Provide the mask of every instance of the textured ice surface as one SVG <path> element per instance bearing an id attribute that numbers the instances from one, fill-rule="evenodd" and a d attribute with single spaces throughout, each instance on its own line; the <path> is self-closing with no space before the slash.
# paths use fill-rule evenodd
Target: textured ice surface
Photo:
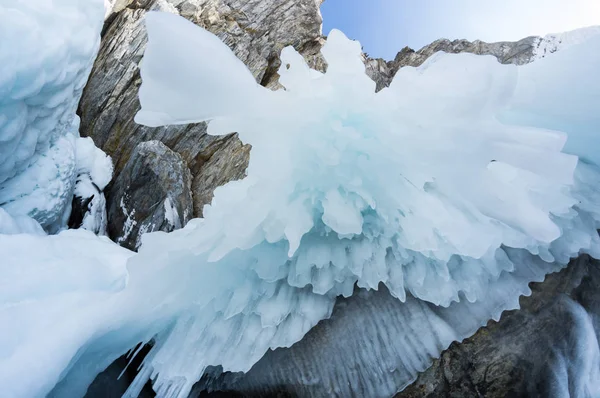
<path id="1" fill-rule="evenodd" d="M 0 189 L 0 206 L 10 213 L 15 216 L 30 216 L 35 219 L 45 228 L 54 232 L 67 222 L 70 212 L 71 200 L 75 183 L 76 172 L 75 159 L 75 136 L 71 135 L 57 137 L 53 144 L 42 154 L 38 156 L 33 164 L 16 176 L 4 182 Z"/>
<path id="2" fill-rule="evenodd" d="M 37 220 L 46 230 L 56 231 L 65 223 L 70 211 L 70 201 L 76 177 L 75 152 L 75 139 L 78 135 L 79 120 L 75 113 L 80 95 L 89 74 L 99 43 L 99 34 L 102 24 L 103 0 L 0 0 L 0 34 L 3 44 L 0 48 L 0 206 L 15 216 L 29 215 Z"/>
<path id="3" fill-rule="evenodd" d="M 597 110 L 600 105 L 600 79 L 591 76 L 597 75 L 596 66 L 600 59 L 600 53 L 592 51 L 585 54 L 586 61 L 573 62 L 574 59 L 581 59 L 588 42 L 590 46 L 600 41 L 600 29 L 589 28 L 581 32 L 581 36 L 575 35 L 583 44 L 578 46 L 574 44 L 551 55 L 525 66 L 519 70 L 519 82 L 508 110 L 501 115 L 501 119 L 507 122 L 559 130 L 568 134 L 569 138 L 565 147 L 565 152 L 576 154 L 582 158 L 600 164 L 600 153 L 596 150 L 600 145 L 600 114 Z"/>
<path id="4" fill-rule="evenodd" d="M 530 293 L 528 282 L 543 280 L 544 274 L 560 270 L 560 265 L 547 263 L 523 251 L 511 251 L 509 256 L 516 264 L 527 265 L 518 268 L 512 273 L 503 273 L 497 282 L 485 293 L 485 297 L 473 303 L 466 300 L 452 303 L 449 307 L 440 307 L 415 298 L 409 295 L 403 303 L 391 296 L 385 288 L 376 292 L 361 290 L 352 297 L 338 303 L 332 317 L 311 331 L 290 349 L 270 352 L 262 359 L 244 376 L 229 373 L 215 385 L 221 389 L 250 392 L 258 396 L 285 390 L 288 385 L 290 390 L 302 397 L 348 396 L 381 397 L 390 397 L 413 381 L 418 373 L 428 368 L 435 357 L 451 343 L 470 336 L 490 319 L 498 320 L 502 311 L 519 307 L 518 296 Z"/>
<path id="5" fill-rule="evenodd" d="M 0 235 L 0 250 L 10 252 L 11 284 L 2 294 L 8 305 L 0 307 L 0 324 L 12 326 L 0 331 L 0 383 L 10 397 L 81 397 L 96 374 L 137 343 L 154 339 L 154 346 L 126 396 L 135 396 L 149 377 L 159 397 L 185 397 L 209 365 L 221 365 L 225 371 L 246 372 L 270 349 L 297 344 L 317 322 L 330 317 L 336 296 L 351 296 L 357 287 L 378 289 L 383 282 L 401 311 L 376 310 L 375 329 L 365 328 L 365 335 L 390 337 L 376 328 L 392 328 L 413 341 L 400 341 L 385 353 L 374 343 L 347 353 L 361 370 L 402 359 L 393 378 L 384 371 L 360 388 L 366 396 L 386 396 L 408 381 L 453 340 L 469 335 L 486 320 L 516 306 L 529 281 L 539 280 L 583 251 L 599 257 L 598 168 L 578 160 L 576 146 L 571 155 L 561 152 L 566 141 L 594 142 L 587 132 L 597 129 L 599 40 L 594 38 L 570 49 L 569 57 L 547 56 L 536 66 L 502 66 L 492 57 L 439 54 L 418 68 L 401 68 L 390 87 L 375 94 L 375 84 L 365 74 L 359 45 L 333 30 L 323 51 L 329 67 L 326 75 L 311 70 L 292 48 L 283 49 L 280 73 L 283 90 L 274 93 L 258 85 L 248 70 L 218 38 L 175 15 L 148 13 L 149 43 L 142 66 L 139 122 L 152 126 L 210 119 L 209 131 L 215 135 L 235 131 L 253 148 L 246 178 L 216 189 L 212 203 L 204 208 L 204 218 L 191 221 L 182 230 L 144 234 L 138 255 L 85 231 L 67 231 L 55 236 Z M 335 368 L 322 375 L 342 397 L 352 376 Z M 536 104 L 549 101 L 553 99 L 547 114 Z M 590 83 L 572 88 L 564 79 Z"/>

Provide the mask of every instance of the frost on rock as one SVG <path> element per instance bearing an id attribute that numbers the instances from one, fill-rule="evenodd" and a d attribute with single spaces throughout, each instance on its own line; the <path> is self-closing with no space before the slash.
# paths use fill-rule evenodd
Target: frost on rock
<path id="1" fill-rule="evenodd" d="M 14 217 L 7 213 L 4 209 L 0 208 L 0 234 L 10 235 L 17 234 L 22 234 L 45 235 L 45 232 L 39 223 L 30 217 L 26 216 L 20 216 Z"/>
<path id="2" fill-rule="evenodd" d="M 577 145 L 563 153 L 565 142 L 595 143 L 589 132 L 598 128 L 600 36 L 523 67 L 499 65 L 493 57 L 439 54 L 418 68 L 401 68 L 390 87 L 375 93 L 375 83 L 365 75 L 360 44 L 333 30 L 321 52 L 329 65 L 325 75 L 310 69 L 292 47 L 282 50 L 279 76 L 284 89 L 274 92 L 258 85 L 249 71 L 217 37 L 171 13 L 148 13 L 149 42 L 142 66 L 141 109 L 136 121 L 151 126 L 211 120 L 208 130 L 213 134 L 237 133 L 252 149 L 246 178 L 218 188 L 202 219 L 191 220 L 180 230 L 142 234 L 138 255 L 85 231 L 66 231 L 57 236 L 0 235 L 0 249 L 11 253 L 11 263 L 22 276 L 3 294 L 11 305 L 0 307 L 0 324 L 17 325 L 0 333 L 0 363 L 0 381 L 10 396 L 81 397 L 96 375 L 138 342 L 155 342 L 126 397 L 135 397 L 149 378 L 158 396 L 184 398 L 209 367 L 220 365 L 224 371 L 247 372 L 270 350 L 304 343 L 303 337 L 319 322 L 330 317 L 337 296 L 351 297 L 358 288 L 388 290 L 395 300 L 373 306 L 376 327 L 342 340 L 353 344 L 381 330 L 400 330 L 398 344 L 355 345 L 352 369 L 371 384 L 356 386 L 346 368 L 326 368 L 319 379 L 310 376 L 292 381 L 317 386 L 314 396 L 341 395 L 388 396 L 407 382 L 454 339 L 460 339 L 506 309 L 518 307 L 518 296 L 529 293 L 527 282 L 542 280 L 546 274 L 560 269 L 582 252 L 600 258 L 598 169 L 593 155 L 578 163 Z M 293 379 L 292 360 L 289 368 L 259 372 L 266 385 Z M 167 222 L 181 214 L 163 194 L 154 204 Z M 132 224 L 136 209 L 128 209 L 123 195 L 122 209 Z M 575 91 L 566 81 L 580 84 Z M 382 339 L 395 337 L 381 332 Z"/>
<path id="3" fill-rule="evenodd" d="M 70 212 L 70 201 L 76 177 L 75 152 L 75 140 L 78 135 L 79 119 L 75 113 L 80 96 L 92 66 L 93 59 L 99 46 L 99 32 L 101 28 L 103 4 L 101 0 L 66 0 L 62 1 L 30 0 L 26 1 L 0 0 L 0 35 L 4 44 L 0 47 L 0 206 L 14 216 L 28 215 L 34 218 L 47 230 L 56 231 L 65 226 Z"/>

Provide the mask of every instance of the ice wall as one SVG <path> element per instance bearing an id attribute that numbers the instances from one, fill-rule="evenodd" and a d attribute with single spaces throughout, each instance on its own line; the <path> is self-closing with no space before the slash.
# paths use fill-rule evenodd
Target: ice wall
<path id="1" fill-rule="evenodd" d="M 87 80 L 99 43 L 99 33 L 102 25 L 103 5 L 102 0 L 0 0 L 0 37 L 3 43 L 0 50 L 0 206 L 15 216 L 31 216 L 49 231 L 56 231 L 66 224 L 70 210 L 70 205 L 76 178 L 76 140 L 79 135 L 79 120 L 75 113 L 82 90 Z"/>

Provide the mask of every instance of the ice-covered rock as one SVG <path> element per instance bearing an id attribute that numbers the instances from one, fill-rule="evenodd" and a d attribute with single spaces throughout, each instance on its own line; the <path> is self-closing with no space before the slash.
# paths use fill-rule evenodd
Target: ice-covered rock
<path id="1" fill-rule="evenodd" d="M 557 51 L 566 49 L 573 46 L 581 43 L 596 35 L 600 34 L 600 26 L 592 26 L 561 33 L 548 34 L 542 37 L 535 37 L 534 42 L 533 59 L 541 59 Z"/>
<path id="2" fill-rule="evenodd" d="M 169 232 L 183 227 L 192 218 L 191 174 L 185 162 L 180 155 L 171 150 L 159 141 L 148 141 L 138 144 L 131 157 L 113 184 L 110 194 L 110 206 L 108 210 L 110 221 L 108 230 L 111 239 L 123 246 L 135 251 L 140 246 L 142 234 L 157 231 Z"/>
<path id="3" fill-rule="evenodd" d="M 194 193 L 194 216 L 202 217 L 202 208 L 211 201 L 214 189 L 227 182 L 244 176 L 248 161 L 250 146 L 242 145 L 236 135 L 217 137 L 206 134 L 206 123 L 201 123 L 184 126 L 168 126 L 153 128 L 136 124 L 133 119 L 139 109 L 138 90 L 140 82 L 138 66 L 146 45 L 146 34 L 144 16 L 148 10 L 156 9 L 175 12 L 218 35 L 250 69 L 257 82 L 276 87 L 280 50 L 289 45 L 297 46 L 308 59 L 320 53 L 321 29 L 320 0 L 254 0 L 250 1 L 196 0 L 136 1 L 120 0 L 115 2 L 111 15 L 107 21 L 100 50 L 80 105 L 82 120 L 82 134 L 93 138 L 96 144 L 112 157 L 115 163 L 115 179 L 121 172 L 136 146 L 143 141 L 159 140 L 184 158 L 192 174 L 192 189 Z M 119 201 L 110 204 L 112 195 L 108 194 L 108 207 L 119 205 Z M 235 158 L 231 163 L 227 157 Z"/>
<path id="4" fill-rule="evenodd" d="M 222 275 L 230 274 L 223 286 L 235 286 L 228 269 L 256 273 L 262 280 L 283 281 L 297 288 L 309 287 L 315 297 L 351 296 L 354 286 L 377 289 L 381 282 L 402 302 L 409 292 L 416 299 L 443 307 L 473 303 L 486 309 L 492 291 L 501 286 L 501 300 L 479 314 L 482 321 L 513 305 L 519 295 L 513 283 L 504 283 L 505 276 L 533 270 L 532 261 L 521 255 L 516 262 L 512 250 L 521 249 L 559 267 L 583 251 L 598 255 L 597 214 L 591 215 L 578 202 L 586 187 L 573 177 L 578 158 L 561 153 L 567 135 L 541 128 L 498 122 L 497 115 L 525 110 L 549 89 L 532 84 L 532 76 L 544 77 L 546 86 L 565 88 L 558 80 L 571 78 L 571 73 L 582 73 L 576 79 L 594 79 L 590 67 L 600 62 L 588 52 L 600 45 L 597 38 L 569 52 L 520 68 L 501 65 L 490 57 L 436 55 L 418 69 L 402 68 L 389 88 L 375 95 L 375 84 L 365 75 L 359 46 L 334 30 L 322 52 L 329 66 L 326 75 L 310 70 L 298 52 L 285 48 L 279 73 L 285 91 L 271 92 L 256 84 L 251 74 L 218 39 L 177 16 L 153 13 L 148 19 L 150 40 L 142 70 L 141 109 L 136 120 L 154 126 L 212 119 L 208 132 L 238 131 L 242 140 L 253 145 L 247 178 L 217 189 L 212 204 L 204 208 L 204 221 L 164 237 L 164 246 L 184 257 L 196 255 L 196 265 L 207 259 L 203 275 L 214 265 Z M 168 366 L 175 352 L 192 350 L 193 342 L 183 337 L 196 328 L 204 331 L 221 323 L 203 310 L 186 321 L 177 320 L 174 330 L 151 350 L 139 379 L 151 377 L 158 392 L 173 388 L 183 397 L 208 364 L 205 356 L 185 365 Z M 574 140 L 595 123 L 594 102 L 584 104 L 583 119 L 569 131 Z M 134 262 L 158 257 L 161 238 L 149 236 Z M 282 340 L 277 332 L 275 340 L 263 340 L 262 350 L 294 343 L 298 337 L 288 336 Z M 220 350 L 223 370 L 246 370 L 248 362 L 230 362 Z M 262 324 L 277 326 L 284 318 L 261 312 Z M 588 84 L 589 91 L 569 91 L 565 98 L 576 94 L 585 102 L 598 87 Z M 178 50 L 172 43 L 179 42 L 183 48 L 202 47 L 211 57 Z M 430 347 L 432 354 L 455 338 L 465 336 L 459 333 Z M 229 299 L 223 309 L 232 305 L 245 314 L 241 301 Z M 529 281 L 543 278 L 548 269 L 530 274 Z M 597 196 L 583 198 L 583 202 L 596 203 Z M 592 61 L 584 68 L 577 67 L 583 59 Z M 573 115 L 565 111 L 560 115 L 567 119 Z M 294 317 L 286 305 L 284 315 Z M 222 74 L 222 65 L 228 65 L 226 76 Z M 340 384 L 324 383 L 334 389 Z M 197 93 L 209 94 L 203 100 Z"/>
<path id="5" fill-rule="evenodd" d="M 88 138 L 81 138 L 76 141 L 77 145 L 76 152 L 77 176 L 69 221 L 69 228 L 82 228 L 93 232 L 99 235 L 105 235 L 107 226 L 106 199 L 103 191 L 110 181 L 112 177 L 113 168 L 111 158 L 95 146 L 92 139 Z"/>
<path id="6" fill-rule="evenodd" d="M 515 42 L 506 41 L 489 43 L 478 40 L 473 41 L 440 39 L 429 44 L 416 51 L 408 47 L 402 49 L 393 60 L 387 61 L 379 58 L 375 59 L 366 58 L 367 73 L 377 84 L 378 90 L 389 85 L 400 68 L 408 66 L 418 67 L 434 54 L 438 52 L 455 53 L 470 53 L 480 55 L 493 55 L 500 63 L 507 64 L 524 65 L 560 50 L 565 49 L 599 33 L 600 27 L 589 27 L 573 31 L 541 37 L 535 36 L 528 37 Z"/>

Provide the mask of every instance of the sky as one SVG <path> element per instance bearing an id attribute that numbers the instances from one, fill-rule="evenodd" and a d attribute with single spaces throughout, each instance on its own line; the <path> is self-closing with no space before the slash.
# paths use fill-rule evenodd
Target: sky
<path id="1" fill-rule="evenodd" d="M 528 36 L 562 32 L 582 27 L 600 24 L 600 0 L 325 0 L 321 8 L 323 19 L 323 32 L 326 36 L 334 27 L 344 32 L 349 38 L 359 40 L 368 54 L 373 57 L 380 57 L 388 60 L 393 59 L 398 51 L 406 46 L 417 49 L 439 38 L 493 41 L 514 41 Z"/>

